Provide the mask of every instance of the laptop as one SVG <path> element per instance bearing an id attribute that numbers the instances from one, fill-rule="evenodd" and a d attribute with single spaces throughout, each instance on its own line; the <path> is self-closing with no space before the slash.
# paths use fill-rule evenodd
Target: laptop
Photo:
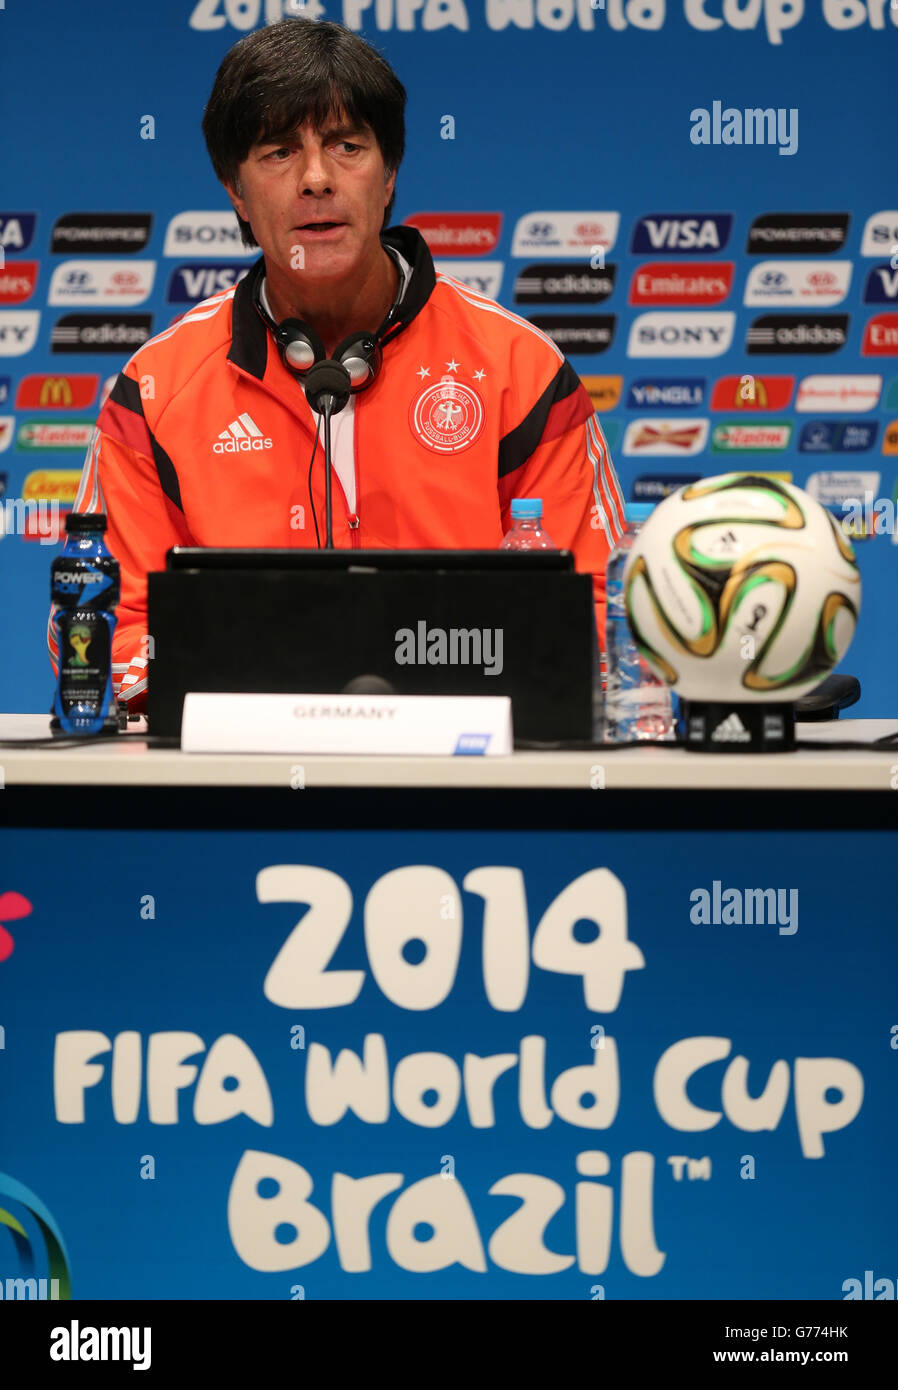
<path id="1" fill-rule="evenodd" d="M 577 573 L 571 551 L 278 549 L 175 547 L 168 552 L 166 570 L 148 576 L 148 613 L 153 655 L 149 668 L 147 713 L 151 733 L 179 738 L 185 694 L 192 691 L 272 693 L 341 693 L 360 677 L 378 678 L 362 686 L 405 695 L 510 695 L 515 740 L 534 741 L 587 740 L 593 737 L 593 688 L 598 662 L 591 575 Z"/>

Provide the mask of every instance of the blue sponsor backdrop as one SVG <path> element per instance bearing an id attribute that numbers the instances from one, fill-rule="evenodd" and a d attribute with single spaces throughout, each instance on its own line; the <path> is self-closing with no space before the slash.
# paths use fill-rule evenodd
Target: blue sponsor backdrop
<path id="1" fill-rule="evenodd" d="M 723 374 L 789 374 L 799 383 L 808 374 L 881 374 L 882 396 L 859 414 L 877 426 L 863 454 L 840 427 L 857 413 L 831 413 L 833 450 L 822 464 L 878 472 L 877 495 L 892 498 L 898 457 L 895 320 L 882 324 L 883 355 L 861 355 L 868 324 L 898 306 L 898 219 L 891 159 L 896 136 L 893 94 L 898 9 L 880 4 L 762 4 L 737 12 L 715 0 L 654 0 L 646 6 L 545 0 L 347 1 L 296 7 L 299 12 L 345 21 L 383 49 L 409 89 L 408 154 L 399 176 L 395 220 L 422 213 L 501 212 L 498 243 L 466 253 L 492 265 L 457 272 L 484 282 L 505 306 L 543 318 L 586 319 L 591 301 L 516 302 L 516 275 L 556 257 L 588 270 L 594 230 L 619 213 L 617 236 L 605 259 L 617 272 L 600 318 L 614 317 L 611 345 L 596 354 L 567 349 L 580 374 L 623 376 L 620 405 L 602 411 L 626 493 L 643 472 L 721 472 L 741 456 L 706 451 L 693 458 L 621 456 L 624 422 L 638 418 L 629 387 L 648 378 L 706 378 L 708 395 L 696 418 L 707 418 L 712 383 Z M 97 223 L 101 214 L 152 213 L 149 241 L 134 254 L 120 253 L 118 291 L 137 332 L 149 313 L 153 332 L 240 272 L 236 222 L 200 256 L 193 245 L 165 255 L 166 229 L 179 213 L 230 210 L 205 156 L 199 123 L 217 63 L 243 32 L 288 13 L 288 0 L 161 0 L 149 7 L 97 0 L 85 11 L 62 0 L 41 0 L 0 14 L 6 60 L 0 103 L 5 140 L 0 238 L 9 268 L 0 278 L 0 396 L 0 441 L 10 500 L 68 487 L 65 479 L 25 479 L 39 469 L 80 469 L 84 443 L 65 450 L 44 430 L 27 451 L 14 440 L 20 425 L 96 417 L 97 392 L 87 409 L 14 409 L 21 380 L 32 373 L 92 373 L 102 383 L 122 366 L 128 351 L 52 353 L 52 330 L 97 309 L 49 303 L 50 277 L 65 260 L 99 260 L 68 241 L 51 253 L 51 231 L 59 218 Z M 746 355 L 746 333 L 754 320 L 799 308 L 776 301 L 743 305 L 747 274 L 764 259 L 850 261 L 851 283 L 839 303 L 805 307 L 849 318 L 844 345 L 824 354 Z M 0 570 L 5 624 L 0 709 L 45 710 L 52 690 L 44 642 L 49 563 L 55 547 L 9 533 L 0 543 Z M 894 536 L 885 534 L 858 544 L 865 594 L 860 630 L 845 664 L 865 687 L 858 715 L 892 714 L 898 647 Z M 732 314 L 732 344 L 720 357 L 628 358 L 627 341 L 639 313 Z M 630 306 L 630 283 L 637 267 L 668 261 L 734 261 L 733 287 L 725 300 L 685 309 L 672 303 Z M 844 245 L 800 257 L 763 242 L 763 254 L 746 254 L 751 223 L 770 214 L 789 225 L 789 214 L 848 214 Z M 748 456 L 751 466 L 786 469 L 801 486 L 822 463 L 794 427 L 786 452 Z M 780 112 L 772 144 L 726 143 L 747 137 L 742 112 L 758 107 Z M 136 310 L 127 301 L 129 262 L 154 263 L 152 288 Z M 547 245 L 563 214 L 583 232 L 577 252 L 553 252 Z M 730 234 L 726 245 L 715 245 L 702 214 Z M 771 270 L 761 289 L 778 294 L 783 269 Z M 88 284 L 83 267 L 67 271 L 69 289 Z M 512 254 L 517 224 L 533 249 Z M 40 52 L 39 97 L 30 57 Z"/>
<path id="2" fill-rule="evenodd" d="M 847 1279 L 895 1279 L 898 1233 L 893 1174 L 898 1118 L 893 1030 L 898 937 L 889 896 L 875 893 L 857 913 L 857 880 L 820 874 L 820 863 L 889 862 L 894 840 L 886 833 L 754 833 L 748 857 L 738 836 L 721 833 L 584 833 L 112 833 L 66 832 L 6 831 L 2 906 L 21 892 L 33 908 L 7 924 L 15 946 L 0 964 L 5 1047 L 0 1075 L 3 1128 L 0 1204 L 26 1226 L 29 1253 L 0 1225 L 0 1276 L 48 1272 L 42 1235 L 8 1183 L 23 1183 L 51 1214 L 67 1257 L 73 1297 L 201 1298 L 350 1298 L 843 1298 Z M 386 1086 L 343 1082 L 306 1085 L 307 1074 L 344 1050 L 361 1057 L 367 1037 L 369 1078 L 383 1038 Z M 347 1189 L 332 1197 L 334 1172 L 356 1179 L 393 1173 L 370 1217 L 370 1268 Z M 728 925 L 728 889 L 778 889 L 776 920 Z M 719 924 L 695 922 L 698 889 L 723 902 Z M 680 1071 L 693 1111 L 658 1062 L 690 1051 Z M 358 996 L 334 1007 L 313 1007 L 324 986 Z M 529 1227 L 495 1236 L 525 1199 Z M 547 1263 L 527 1275 L 509 1267 L 529 1253 Z M 351 1088 L 355 1112 L 321 1108 Z M 499 1055 L 491 1114 L 485 1062 Z M 576 1240 L 575 1201 L 590 1207 Z M 461 940 L 457 975 L 446 942 Z M 594 1107 L 580 1091 L 598 1075 Z M 466 1065 L 457 1107 L 450 1087 Z M 481 1094 L 477 1125 L 466 1097 Z M 504 904 L 488 925 L 484 902 Z M 312 954 L 326 974 L 312 984 Z"/>

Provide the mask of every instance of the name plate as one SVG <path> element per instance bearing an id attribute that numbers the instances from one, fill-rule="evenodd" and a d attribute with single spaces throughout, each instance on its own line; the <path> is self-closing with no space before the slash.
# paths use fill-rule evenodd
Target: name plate
<path id="1" fill-rule="evenodd" d="M 181 738 L 182 751 L 197 753 L 384 754 L 459 756 L 504 756 L 513 753 L 511 701 L 509 696 L 424 696 L 212 693 L 191 691 L 184 699 Z"/>

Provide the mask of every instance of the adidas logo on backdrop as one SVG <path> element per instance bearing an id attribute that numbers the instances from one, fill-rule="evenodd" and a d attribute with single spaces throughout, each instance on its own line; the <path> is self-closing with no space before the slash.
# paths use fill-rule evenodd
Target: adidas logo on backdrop
<path id="1" fill-rule="evenodd" d="M 220 453 L 246 452 L 271 448 L 274 442 L 270 437 L 266 437 L 248 413 L 243 413 L 234 420 L 219 434 L 218 439 L 213 446 L 213 452 Z"/>

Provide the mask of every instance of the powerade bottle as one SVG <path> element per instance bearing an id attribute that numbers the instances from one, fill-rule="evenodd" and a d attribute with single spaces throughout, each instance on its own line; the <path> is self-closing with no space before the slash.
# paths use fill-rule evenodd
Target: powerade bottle
<path id="1" fill-rule="evenodd" d="M 626 612 L 623 579 L 624 570 L 641 525 L 654 509 L 652 503 L 627 503 L 625 509 L 625 530 L 609 556 L 606 569 L 606 621 L 607 665 L 604 707 L 604 741 L 612 743 L 634 740 L 666 741 L 676 738 L 676 718 L 670 686 L 656 676 L 640 653 L 632 634 Z"/>
<path id="2" fill-rule="evenodd" d="M 103 513 L 70 513 L 66 518 L 67 539 L 62 553 L 54 558 L 51 567 L 51 602 L 55 607 L 52 624 L 58 645 L 58 681 L 52 708 L 51 730 L 55 733 L 87 735 L 120 726 L 112 685 L 112 639 L 117 620 L 114 611 L 120 596 L 120 567 L 103 542 L 108 520 Z"/>
<path id="3" fill-rule="evenodd" d="M 500 549 L 507 550 L 530 550 L 555 549 L 556 547 L 541 525 L 542 515 L 542 499 L 513 499 L 511 503 L 512 525 L 501 542 Z"/>

